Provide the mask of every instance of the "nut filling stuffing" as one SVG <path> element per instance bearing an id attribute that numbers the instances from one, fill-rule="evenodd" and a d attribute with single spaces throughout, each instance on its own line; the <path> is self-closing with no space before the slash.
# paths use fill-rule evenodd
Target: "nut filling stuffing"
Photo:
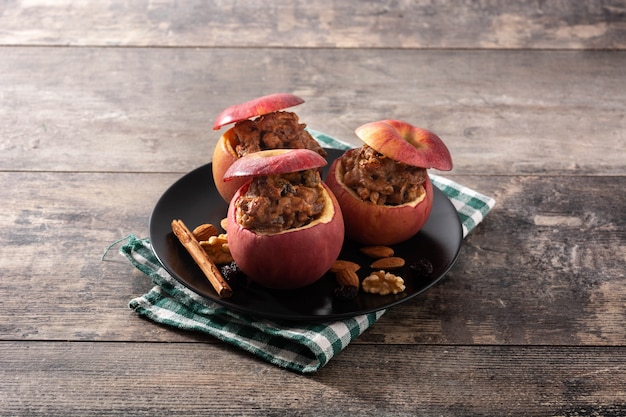
<path id="1" fill-rule="evenodd" d="M 397 206 L 415 200 L 425 192 L 423 186 L 427 173 L 425 169 L 412 166 L 396 161 L 383 155 L 367 145 L 361 146 L 363 147 L 350 150 L 341 158 L 341 165 L 343 169 L 343 182 L 363 200 L 378 205 L 386 205 Z"/>
<path id="2" fill-rule="evenodd" d="M 246 193 L 236 201 L 236 220 L 242 227 L 262 233 L 275 233 L 304 226 L 319 217 L 325 206 L 325 196 L 318 170 L 313 169 L 287 174 L 262 176 L 253 179 Z"/>
<path id="3" fill-rule="evenodd" d="M 244 120 L 235 124 L 234 131 L 238 143 L 235 148 L 239 158 L 249 153 L 272 149 L 308 149 L 316 152 L 325 157 L 328 155 L 317 141 L 305 130 L 306 124 L 299 123 L 299 118 L 295 113 L 289 112 L 273 112 L 259 117 L 253 120 Z"/>

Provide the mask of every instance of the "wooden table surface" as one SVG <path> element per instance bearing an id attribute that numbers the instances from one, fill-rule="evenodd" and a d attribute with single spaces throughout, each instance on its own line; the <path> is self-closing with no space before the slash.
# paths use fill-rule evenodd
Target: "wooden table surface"
<path id="1" fill-rule="evenodd" d="M 87 1 L 0 1 L 0 416 L 198 415 L 555 416 L 626 415 L 626 3 L 622 0 L 584 2 L 428 1 L 238 1 Z M 498 203 L 486 220 L 465 239 L 458 262 L 440 284 L 409 302 L 388 310 L 382 319 L 317 373 L 305 376 L 282 370 L 210 337 L 163 327 L 142 319 L 128 308 L 128 300 L 150 290 L 151 281 L 114 253 L 100 260 L 108 245 L 127 235 L 147 236 L 150 212 L 165 189 L 188 171 L 209 162 L 219 133 L 211 129 L 213 120 L 225 106 L 284 90 L 307 100 L 296 111 L 307 125 L 357 146 L 353 130 L 363 122 L 396 117 L 437 132 L 450 148 L 456 167 L 445 176 L 495 198 Z"/>

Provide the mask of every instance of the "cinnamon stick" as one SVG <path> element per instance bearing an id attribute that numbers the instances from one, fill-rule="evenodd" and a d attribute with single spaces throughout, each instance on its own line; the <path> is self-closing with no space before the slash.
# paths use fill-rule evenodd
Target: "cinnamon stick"
<path id="1" fill-rule="evenodd" d="M 176 219 L 171 222 L 172 229 L 177 238 L 189 253 L 208 279 L 216 291 L 220 298 L 228 298 L 232 296 L 232 290 L 224 278 L 215 264 L 206 253 L 192 233 L 182 221 Z"/>

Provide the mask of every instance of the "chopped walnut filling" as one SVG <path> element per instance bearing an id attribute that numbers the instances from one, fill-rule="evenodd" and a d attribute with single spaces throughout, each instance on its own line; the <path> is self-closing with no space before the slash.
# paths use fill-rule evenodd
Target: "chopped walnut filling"
<path id="1" fill-rule="evenodd" d="M 253 120 L 244 120 L 235 124 L 234 131 L 238 143 L 235 149 L 239 157 L 249 153 L 257 152 L 261 150 L 286 148 L 291 149 L 307 149 L 312 150 L 325 157 L 327 154 L 316 140 L 305 130 L 306 124 L 299 123 L 299 118 L 295 113 L 289 112 L 273 112 L 259 117 Z"/>
<path id="2" fill-rule="evenodd" d="M 424 191 L 423 184 L 427 174 L 425 169 L 412 166 L 396 161 L 379 153 L 367 145 L 364 145 L 360 148 L 353 149 L 345 153 L 341 160 L 343 169 L 343 183 L 350 188 L 363 200 L 379 205 L 400 205 L 417 199 Z"/>
<path id="3" fill-rule="evenodd" d="M 257 177 L 253 179 L 246 193 L 236 201 L 236 221 L 245 228 L 265 233 L 274 233 L 303 226 L 318 218 L 325 206 L 325 200 L 318 170 L 307 170 L 294 173 Z"/>

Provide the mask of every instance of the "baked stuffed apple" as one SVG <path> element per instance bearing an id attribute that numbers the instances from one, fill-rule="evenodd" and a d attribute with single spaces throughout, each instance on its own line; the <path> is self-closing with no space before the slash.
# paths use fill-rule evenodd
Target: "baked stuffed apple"
<path id="1" fill-rule="evenodd" d="M 364 143 L 361 147 L 349 150 L 332 163 L 325 181 L 338 200 L 344 217 L 346 237 L 362 244 L 381 245 L 391 245 L 407 240 L 418 232 L 426 222 L 431 212 L 433 200 L 433 187 L 427 172 L 428 167 L 446 171 L 452 169 L 452 160 L 448 149 L 441 139 L 434 133 L 398 120 L 383 120 L 366 124 L 356 129 L 355 133 Z"/>
<path id="2" fill-rule="evenodd" d="M 340 253 L 344 239 L 344 221 L 338 202 L 321 178 L 319 168 L 327 164 L 326 159 L 314 151 L 304 149 L 290 150 L 281 149 L 260 151 L 246 155 L 236 160 L 224 174 L 225 182 L 241 179 L 246 181 L 236 192 L 230 202 L 227 217 L 227 227 L 228 243 L 232 257 L 243 273 L 253 281 L 265 287 L 277 289 L 291 289 L 303 287 L 316 281 L 327 272 Z"/>
<path id="3" fill-rule="evenodd" d="M 281 110 L 301 104 L 305 100 L 294 95 L 285 93 L 266 95 L 244 103 L 234 105 L 224 109 L 216 119 L 212 129 L 217 130 L 226 125 L 235 123 L 232 127 L 222 134 L 214 150 L 212 167 L 213 175 L 218 192 L 228 202 L 243 183 L 244 179 L 237 179 L 227 182 L 223 181 L 224 174 L 230 165 L 239 158 L 247 154 L 263 150 L 276 149 L 310 149 L 325 157 L 326 153 L 320 145 L 309 133 L 306 129 L 306 124 L 300 123 L 299 118 L 296 113 Z"/>

